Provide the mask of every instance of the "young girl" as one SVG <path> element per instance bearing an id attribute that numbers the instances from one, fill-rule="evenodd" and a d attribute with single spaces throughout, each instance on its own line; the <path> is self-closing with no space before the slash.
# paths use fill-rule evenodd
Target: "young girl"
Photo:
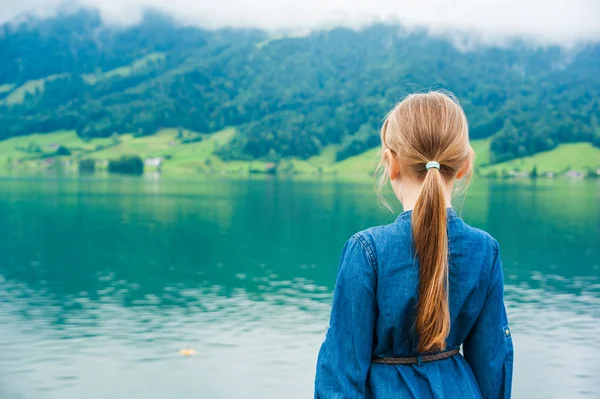
<path id="1" fill-rule="evenodd" d="M 440 91 L 411 95 L 395 106 L 386 118 L 381 131 L 383 180 L 389 179 L 394 192 L 404 209 L 394 223 L 365 230 L 354 235 L 343 248 L 337 279 L 329 328 L 318 357 L 315 390 L 315 398 L 509 398 L 511 393 L 513 349 L 503 298 L 503 275 L 498 244 L 491 236 L 464 223 L 451 207 L 451 195 L 455 179 L 470 178 L 474 153 L 469 145 L 467 120 L 460 104 Z"/>

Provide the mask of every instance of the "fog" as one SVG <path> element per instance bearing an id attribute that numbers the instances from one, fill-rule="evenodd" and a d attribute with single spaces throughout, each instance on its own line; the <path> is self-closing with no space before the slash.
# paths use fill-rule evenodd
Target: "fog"
<path id="1" fill-rule="evenodd" d="M 33 14 L 44 17 L 51 16 L 59 10 L 72 10 L 82 6 L 98 8 L 107 23 L 120 24 L 133 24 L 139 21 L 144 10 L 150 8 L 166 12 L 183 23 L 209 28 L 232 27 L 255 27 L 284 32 L 302 32 L 341 25 L 345 26 L 358 27 L 377 21 L 398 21 L 409 27 L 423 26 L 435 33 L 462 32 L 483 41 L 504 40 L 508 38 L 523 38 L 545 43 L 570 44 L 581 42 L 600 41 L 600 24 L 596 22 L 600 14 L 600 0 L 424 0 L 417 1 L 397 0 L 227 0 L 66 0 L 0 0 L 0 22 L 10 21 L 25 14 Z"/>

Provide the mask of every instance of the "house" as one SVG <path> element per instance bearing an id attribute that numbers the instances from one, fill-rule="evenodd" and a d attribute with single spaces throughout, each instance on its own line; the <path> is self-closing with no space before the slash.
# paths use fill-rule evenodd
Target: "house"
<path id="1" fill-rule="evenodd" d="M 528 172 L 512 170 L 510 172 L 509 170 L 508 176 L 516 178 L 525 178 L 529 177 L 529 173 Z"/>
<path id="2" fill-rule="evenodd" d="M 152 158 L 148 158 L 144 160 L 144 165 L 150 167 L 160 168 L 162 164 L 163 160 L 163 158 L 161 157 L 156 157 Z"/>
<path id="3" fill-rule="evenodd" d="M 276 164 L 274 162 L 270 162 L 265 164 L 265 171 L 268 172 L 274 172 L 276 169 Z"/>
<path id="4" fill-rule="evenodd" d="M 576 179 L 583 178 L 584 176 L 584 174 L 580 172 L 573 170 L 569 170 L 566 174 L 565 172 L 565 176 L 569 178 Z"/>

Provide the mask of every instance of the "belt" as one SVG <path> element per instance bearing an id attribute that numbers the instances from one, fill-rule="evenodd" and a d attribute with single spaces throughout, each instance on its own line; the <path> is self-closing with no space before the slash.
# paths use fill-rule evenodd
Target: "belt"
<path id="1" fill-rule="evenodd" d="M 372 363 L 385 364 L 390 364 L 394 365 L 397 364 L 401 365 L 412 364 L 420 364 L 440 360 L 449 358 L 459 353 L 459 348 L 451 350 L 442 352 L 434 354 L 414 357 L 401 357 L 397 358 L 391 357 L 372 357 Z"/>

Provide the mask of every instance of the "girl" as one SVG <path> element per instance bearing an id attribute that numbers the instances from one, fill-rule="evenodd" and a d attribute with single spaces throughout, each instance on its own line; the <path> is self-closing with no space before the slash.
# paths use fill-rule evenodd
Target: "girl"
<path id="1" fill-rule="evenodd" d="M 381 131 L 382 155 L 380 166 L 383 182 L 389 178 L 394 192 L 404 209 L 394 223 L 365 230 L 354 235 L 343 248 L 337 279 L 329 328 L 318 357 L 315 390 L 315 398 L 509 398 L 511 394 L 513 349 L 503 298 L 503 275 L 498 244 L 491 236 L 464 223 L 449 205 L 455 180 L 471 177 L 473 152 L 469 144 L 467 119 L 460 105 L 447 95 L 439 92 L 412 94 L 395 106 L 386 118 Z"/>

